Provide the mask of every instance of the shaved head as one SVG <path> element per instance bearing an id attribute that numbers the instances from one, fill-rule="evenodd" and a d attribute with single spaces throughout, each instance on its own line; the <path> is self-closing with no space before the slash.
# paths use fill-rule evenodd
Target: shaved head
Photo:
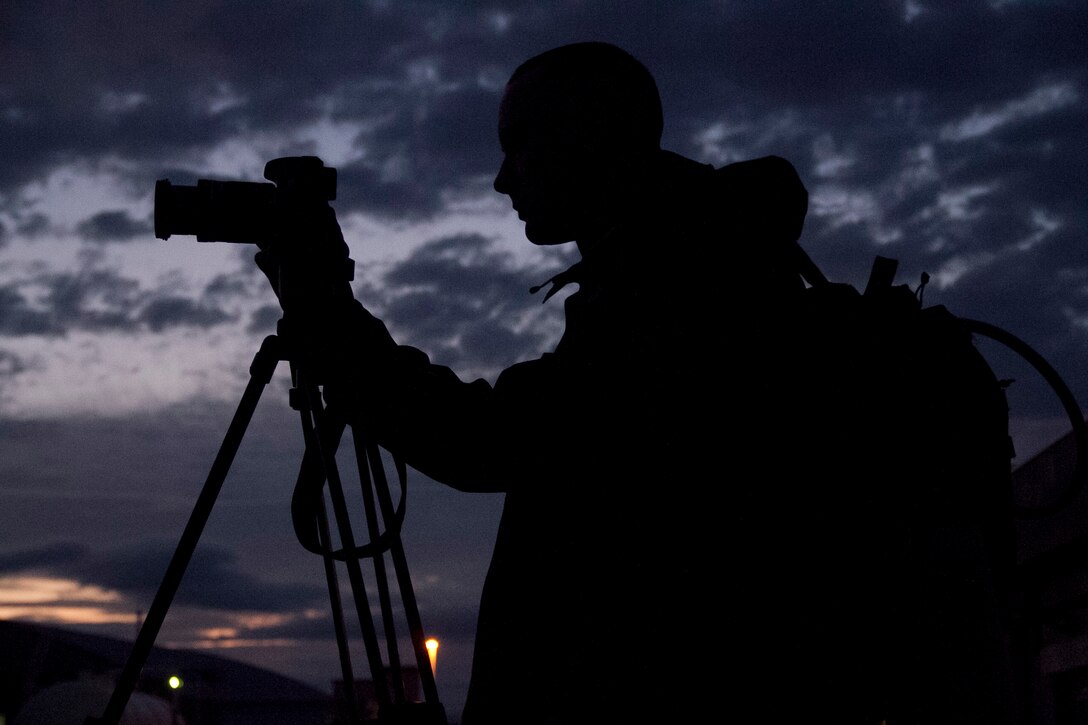
<path id="1" fill-rule="evenodd" d="M 507 84 L 499 109 L 499 137 L 505 159 L 495 181 L 495 190 L 510 196 L 515 209 L 526 224 L 526 235 L 532 243 L 547 245 L 576 241 L 581 245 L 592 243 L 615 224 L 647 169 L 659 152 L 663 121 L 661 104 L 655 80 L 645 66 L 623 49 L 604 43 L 589 42 L 562 46 L 533 57 L 518 67 Z"/>
<path id="2" fill-rule="evenodd" d="M 567 126 L 585 136 L 587 141 L 634 153 L 659 148 L 663 125 L 663 112 L 657 85 L 648 69 L 627 51 L 610 44 L 599 42 L 586 42 L 561 46 L 530 58 L 515 70 L 507 86 L 530 88 L 539 101 L 539 106 L 549 110 L 547 122 L 553 126 Z"/>

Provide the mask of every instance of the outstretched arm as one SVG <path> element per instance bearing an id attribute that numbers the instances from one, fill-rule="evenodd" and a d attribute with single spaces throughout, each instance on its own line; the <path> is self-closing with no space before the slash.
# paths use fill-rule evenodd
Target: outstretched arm
<path id="1" fill-rule="evenodd" d="M 328 406 L 414 468 L 439 481 L 465 491 L 505 491 L 512 477 L 507 473 L 521 462 L 542 457 L 543 440 L 522 434 L 544 421 L 540 416 L 524 421 L 525 411 L 545 408 L 549 364 L 522 365 L 520 371 L 504 373 L 494 387 L 485 380 L 462 381 L 450 368 L 432 363 L 423 351 L 396 343 L 384 323 L 354 298 L 345 265 L 352 263 L 333 210 L 327 206 L 307 212 L 306 219 L 319 221 L 320 237 L 309 236 L 307 245 L 266 245 L 255 260 L 270 282 L 285 312 L 281 329 L 295 361 L 300 361 L 321 386 Z M 307 230 L 295 229 L 297 238 Z"/>

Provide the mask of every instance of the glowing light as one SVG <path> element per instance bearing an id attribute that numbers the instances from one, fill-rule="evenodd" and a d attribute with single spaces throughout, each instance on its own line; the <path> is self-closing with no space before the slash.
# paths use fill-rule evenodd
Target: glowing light
<path id="1" fill-rule="evenodd" d="M 178 675 L 173 675 L 168 678 L 167 683 L 171 689 L 178 689 L 183 686 L 183 681 Z"/>
<path id="2" fill-rule="evenodd" d="M 436 673 L 436 662 L 439 643 L 437 639 L 433 638 L 430 638 L 425 641 L 425 646 L 428 651 L 432 673 Z"/>

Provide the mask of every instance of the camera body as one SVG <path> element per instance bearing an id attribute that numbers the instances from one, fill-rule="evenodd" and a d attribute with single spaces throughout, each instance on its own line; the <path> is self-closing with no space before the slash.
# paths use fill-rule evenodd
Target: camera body
<path id="1" fill-rule="evenodd" d="M 336 200 L 336 169 L 325 166 L 319 158 L 312 156 L 274 158 L 266 164 L 264 175 L 271 183 L 200 179 L 195 186 L 172 185 L 168 179 L 157 180 L 154 199 L 154 231 L 157 238 L 166 240 L 172 235 L 195 235 L 199 242 L 224 242 L 262 244 L 272 241 L 282 230 L 282 213 L 308 205 Z"/>

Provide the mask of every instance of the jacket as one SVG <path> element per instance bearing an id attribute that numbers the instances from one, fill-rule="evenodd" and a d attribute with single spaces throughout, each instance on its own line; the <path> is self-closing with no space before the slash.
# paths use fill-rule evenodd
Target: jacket
<path id="1" fill-rule="evenodd" d="M 762 319 L 800 280 L 783 271 L 782 261 L 801 232 L 808 195 L 789 162 L 774 156 L 717 169 L 662 151 L 655 179 L 629 215 L 554 283 L 579 285 L 565 301 L 566 329 L 554 351 L 503 370 L 493 386 L 482 380 L 465 382 L 415 348 L 391 345 L 381 370 L 367 376 L 382 383 L 364 391 L 372 432 L 379 442 L 417 470 L 464 491 L 505 491 L 504 508 L 481 600 L 471 683 L 462 723 L 662 722 L 702 712 L 725 671 L 714 641 L 738 576 L 722 553 L 744 547 L 742 527 L 733 527 L 723 506 L 728 495 L 726 472 L 737 463 L 736 453 L 754 454 L 746 441 L 765 440 L 757 417 L 766 392 L 752 375 L 762 366 L 751 345 L 762 333 Z M 362 337 L 383 337 L 384 328 L 360 309 Z M 737 433 L 735 421 L 749 421 L 753 427 Z"/>

